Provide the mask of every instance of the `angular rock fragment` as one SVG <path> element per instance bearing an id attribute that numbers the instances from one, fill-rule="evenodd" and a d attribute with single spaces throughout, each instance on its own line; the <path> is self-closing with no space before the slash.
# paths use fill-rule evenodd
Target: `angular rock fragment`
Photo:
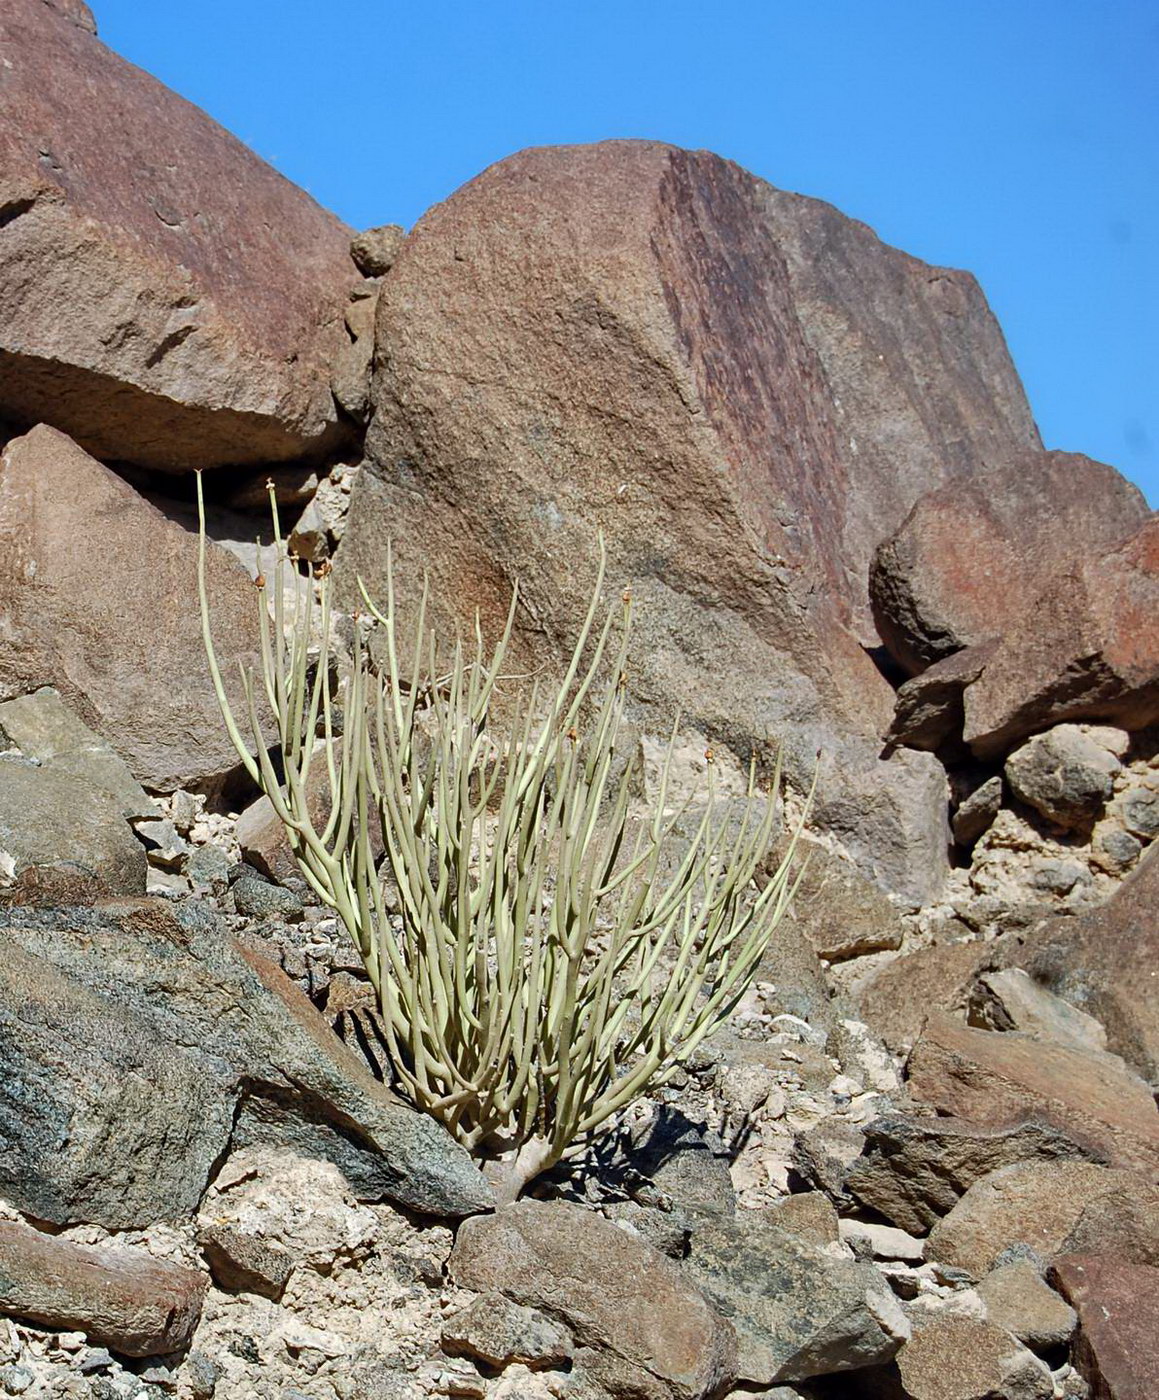
<path id="1" fill-rule="evenodd" d="M 1079 560 L 1055 577 L 1019 621 L 1010 626 L 976 682 L 966 687 L 964 738 L 978 758 L 1002 755 L 1019 739 L 1057 723 L 1086 721 L 1108 723 L 1133 732 L 1159 721 L 1159 517 L 1153 517 L 1118 549 Z"/>
<path id="2" fill-rule="evenodd" d="M 1099 557 L 1124 542 L 1150 515 L 1141 493 L 1113 468 L 1074 453 L 1036 452 L 1018 455 L 986 471 L 954 480 L 922 496 L 895 535 L 876 549 L 869 578 L 877 628 L 893 656 L 912 675 L 953 653 L 1001 635 L 1033 613 L 1034 602 L 1046 579 L 1072 561 Z"/>
<path id="3" fill-rule="evenodd" d="M 204 1274 L 153 1258 L 142 1250 L 125 1247 L 86 1248 L 10 1221 L 0 1221 L 0 1311 L 42 1327 L 83 1332 L 90 1341 L 133 1358 L 175 1353 L 188 1343 L 198 1322 L 207 1281 Z"/>
<path id="4" fill-rule="evenodd" d="M 734 1220 L 708 1223 L 694 1234 L 686 1269 L 711 1302 L 733 1323 L 739 1341 L 738 1378 L 750 1385 L 767 1385 L 878 1366 L 888 1361 L 909 1334 L 909 1326 L 883 1277 L 872 1265 L 845 1260 L 746 1213 Z"/>
<path id="5" fill-rule="evenodd" d="M 901 946 L 903 935 L 901 912 L 880 888 L 849 862 L 836 856 L 817 843 L 799 842 L 796 854 L 804 867 L 796 892 L 783 920 L 783 927 L 803 935 L 821 957 L 832 963 Z"/>
<path id="6" fill-rule="evenodd" d="M 1159 1185 L 1138 1174 L 1091 1163 L 1030 1161 L 999 1169 L 975 1183 L 930 1234 L 926 1251 L 929 1259 L 966 1270 L 981 1279 L 1008 1248 L 1026 1245 L 1044 1264 L 1064 1253 L 1106 1250 L 1140 1263 L 1159 1263 Z"/>
<path id="7" fill-rule="evenodd" d="M 899 1355 L 897 1364 L 906 1396 L 913 1400 L 1010 1400 L 1049 1400 L 1055 1393 L 1049 1368 L 1000 1326 L 960 1315 L 944 1314 L 923 1320 Z"/>
<path id="8" fill-rule="evenodd" d="M 458 1285 L 483 1293 L 496 1291 L 523 1307 L 545 1309 L 568 1326 L 583 1350 L 576 1358 L 577 1370 L 588 1369 L 598 1382 L 607 1368 L 623 1386 L 635 1385 L 639 1394 L 663 1393 L 664 1386 L 676 1400 L 696 1400 L 723 1390 L 735 1375 L 736 1339 L 729 1324 L 716 1315 L 699 1291 L 672 1260 L 598 1216 L 569 1204 L 525 1199 L 495 1215 L 468 1219 L 458 1230 L 449 1273 Z"/>
<path id="9" fill-rule="evenodd" d="M 481 1294 L 465 1308 L 444 1322 L 441 1337 L 442 1348 L 449 1355 L 469 1356 L 499 1370 L 513 1364 L 521 1364 L 532 1370 L 556 1368 L 569 1361 L 575 1351 L 568 1330 L 541 1312 L 515 1303 L 496 1291 Z"/>
<path id="10" fill-rule="evenodd" d="M 979 941 L 959 941 L 916 950 L 888 963 L 873 973 L 859 989 L 858 999 L 865 1021 L 895 1051 L 908 1050 L 917 1040 L 928 1017 L 937 1012 L 965 1008 L 976 975 L 995 961 L 996 955 L 992 945 Z"/>
<path id="11" fill-rule="evenodd" d="M 1039 983 L 1097 1019 L 1106 1029 L 1108 1049 L 1121 1056 L 1147 1081 L 1159 1084 L 1159 848 L 1150 849 L 1106 903 L 1074 917 L 1052 919 L 1033 930 L 1020 945 L 1007 945 L 1005 959 L 1025 970 Z"/>
<path id="12" fill-rule="evenodd" d="M 952 1117 L 917 1117 L 898 1114 L 879 1117 L 867 1127 L 864 1153 L 847 1174 L 846 1187 L 856 1198 L 907 1231 L 918 1234 L 926 1232 L 957 1205 L 960 1198 L 981 1178 L 1000 1168 L 1024 1162 L 1085 1161 L 1087 1154 L 1070 1138 L 1057 1129 L 1030 1120 L 1004 1127 L 993 1127 Z"/>
<path id="13" fill-rule="evenodd" d="M 980 974 L 970 1003 L 969 1024 L 999 1031 L 1019 1031 L 1078 1049 L 1099 1052 L 1106 1051 L 1106 1031 L 1098 1021 L 1035 982 L 1022 969 L 1008 969 Z"/>
<path id="14" fill-rule="evenodd" d="M 1039 1270 L 1029 1260 L 1014 1260 L 993 1270 L 978 1284 L 978 1293 L 985 1305 L 988 1319 L 1010 1333 L 1032 1349 L 1043 1350 L 1065 1345 L 1073 1333 L 1076 1323 L 1075 1312 L 1054 1289 L 1045 1282 Z"/>
<path id="15" fill-rule="evenodd" d="M 1034 808 L 1049 821 L 1066 829 L 1088 830 L 1113 793 L 1115 775 L 1122 769 L 1119 759 L 1111 749 L 1098 741 L 1099 730 L 1090 731 L 1072 724 L 1061 724 L 1030 739 L 1013 751 L 1006 760 L 1005 775 L 1015 795 Z"/>
<path id="16" fill-rule="evenodd" d="M 19 424 L 52 423 L 100 457 L 171 469 L 284 461 L 328 452 L 342 436 L 329 386 L 328 364 L 343 342 L 342 307 L 357 275 L 348 253 L 349 230 L 199 110 L 105 47 L 86 26 L 40 0 L 12 0 L 5 8 L 0 39 L 9 62 L 0 99 L 0 180 L 4 186 L 5 236 L 0 258 L 0 414 Z M 69 1 L 83 22 L 86 6 Z"/>
<path id="17" fill-rule="evenodd" d="M 231 1292 L 243 1291 L 258 1294 L 276 1301 L 280 1299 L 294 1267 L 294 1262 L 284 1250 L 254 1234 L 224 1225 L 210 1225 L 199 1230 L 198 1241 L 204 1253 L 214 1280 L 218 1287 Z"/>
<path id="18" fill-rule="evenodd" d="M 115 1228 L 134 1228 L 191 1214 L 230 1139 L 241 1146 L 246 1123 L 261 1122 L 267 1143 L 304 1147 L 307 1154 L 334 1158 L 368 1200 L 388 1197 L 419 1211 L 456 1216 L 491 1205 L 490 1191 L 467 1155 L 434 1120 L 409 1108 L 382 1087 L 336 1036 L 305 996 L 259 954 L 230 944 L 212 918 L 195 909 L 172 912 L 158 901 L 141 900 L 90 910 L 0 910 L 0 1192 L 30 1214 L 60 1224 L 89 1220 Z"/>
<path id="19" fill-rule="evenodd" d="M 972 1029 L 940 1013 L 929 1018 L 909 1061 L 909 1088 L 914 1097 L 939 1112 L 998 1126 L 1031 1117 L 1060 1129 L 1093 1154 L 1114 1164 L 1153 1173 L 1159 1166 L 1159 1115 L 1150 1089 L 1115 1055 L 1056 1044 L 1017 1032 L 1002 1033 Z"/>
<path id="20" fill-rule="evenodd" d="M 959 804 L 952 820 L 951 827 L 955 840 L 959 845 L 970 847 L 990 828 L 1000 808 L 1003 794 L 1002 777 L 995 775 L 984 782 Z"/>

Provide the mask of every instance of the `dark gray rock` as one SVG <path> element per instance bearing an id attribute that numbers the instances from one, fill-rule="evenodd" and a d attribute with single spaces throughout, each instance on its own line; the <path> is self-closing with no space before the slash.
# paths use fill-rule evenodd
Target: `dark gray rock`
<path id="1" fill-rule="evenodd" d="M 121 1229 L 185 1217 L 194 1208 L 244 1106 L 270 1105 L 275 1142 L 296 1142 L 304 1133 L 317 1153 L 333 1147 L 339 1166 L 361 1164 L 363 1188 L 422 1212 L 455 1216 L 488 1207 L 491 1193 L 468 1156 L 435 1121 L 414 1111 L 385 1090 L 336 1036 L 305 996 L 262 956 L 230 941 L 207 912 L 143 900 L 93 909 L 0 911 L 0 1192 L 33 1215 L 61 1224 L 87 1220 Z"/>
<path id="2" fill-rule="evenodd" d="M 694 1235 L 686 1270 L 719 1312 L 731 1321 L 739 1337 L 738 1378 L 751 1385 L 767 1385 L 883 1365 L 909 1335 L 909 1325 L 881 1274 L 871 1265 L 838 1258 L 762 1220 L 713 1221 Z"/>
<path id="3" fill-rule="evenodd" d="M 396 224 L 387 224 L 362 231 L 354 235 L 350 244 L 351 257 L 361 272 L 368 277 L 382 276 L 390 270 L 407 236 L 404 228 Z"/>
<path id="4" fill-rule="evenodd" d="M 278 1301 L 294 1268 L 294 1260 L 283 1248 L 252 1233 L 225 1225 L 214 1225 L 199 1229 L 198 1239 L 216 1284 L 227 1291 L 242 1291 L 259 1294 Z"/>
<path id="5" fill-rule="evenodd" d="M 1001 776 L 994 775 L 984 782 L 959 804 L 952 820 L 952 830 L 956 843 L 966 847 L 971 847 L 992 824 L 1001 806 L 1003 788 Z"/>
<path id="6" fill-rule="evenodd" d="M 1090 1161 L 1090 1154 L 1059 1129 L 1030 1120 L 998 1128 L 949 1117 L 918 1117 L 896 1114 L 881 1117 L 867 1127 L 864 1153 L 846 1175 L 846 1187 L 854 1197 L 900 1227 L 914 1234 L 924 1234 L 951 1210 L 974 1183 L 996 1169 L 1026 1161 Z"/>
<path id="7" fill-rule="evenodd" d="M 293 920 L 302 917 L 303 905 L 300 896 L 290 889 L 274 885 L 252 876 L 246 876 L 234 882 L 233 891 L 235 907 L 238 913 L 258 918 L 280 917 Z"/>

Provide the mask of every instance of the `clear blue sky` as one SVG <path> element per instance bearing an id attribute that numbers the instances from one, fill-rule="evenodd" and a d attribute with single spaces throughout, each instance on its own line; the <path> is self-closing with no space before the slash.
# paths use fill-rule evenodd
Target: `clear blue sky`
<path id="1" fill-rule="evenodd" d="M 973 270 L 1002 323 L 1047 445 L 1088 453 L 1119 466 L 1159 507 L 1159 2 L 1149 0 L 567 0 L 92 0 L 103 40 L 196 102 L 350 224 L 409 223 L 488 164 L 524 146 L 642 136 L 718 151 L 782 187 L 825 198 L 919 258 Z"/>

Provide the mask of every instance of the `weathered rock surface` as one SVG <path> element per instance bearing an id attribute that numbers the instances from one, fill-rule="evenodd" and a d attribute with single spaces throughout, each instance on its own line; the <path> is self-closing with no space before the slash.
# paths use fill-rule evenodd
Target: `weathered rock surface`
<path id="1" fill-rule="evenodd" d="M 1060 1129 L 1083 1147 L 1114 1164 L 1152 1173 L 1159 1167 L 1159 1115 L 1151 1091 L 1117 1056 L 1055 1044 L 1026 1034 L 993 1032 L 966 1027 L 942 1013 L 929 1017 L 909 1062 L 909 1089 L 914 1097 L 937 1111 L 999 1126 L 1031 1117 Z"/>
<path id="2" fill-rule="evenodd" d="M 11 0 L 0 24 L 0 44 L 8 60 L 0 103 L 0 196 L 6 229 L 0 259 L 0 414 L 18 424 L 53 423 L 98 456 L 176 469 L 239 463 L 270 463 L 328 451 L 341 436 L 329 387 L 328 363 L 346 339 L 341 320 L 348 289 L 358 278 L 348 253 L 349 231 L 206 115 L 104 46 L 87 27 L 40 0 Z"/>
<path id="3" fill-rule="evenodd" d="M 515 1303 L 500 1293 L 489 1292 L 481 1294 L 465 1308 L 448 1319 L 442 1330 L 441 1346 L 448 1355 L 471 1356 L 494 1368 L 501 1369 L 512 1364 L 522 1364 L 531 1370 L 560 1367 L 572 1358 L 574 1347 L 568 1330 L 542 1313 Z"/>
<path id="4" fill-rule="evenodd" d="M 1101 1023 L 1034 981 L 1020 968 L 984 973 L 979 977 L 971 998 L 968 1020 L 973 1025 L 1000 1031 L 1020 1031 L 1079 1049 L 1100 1052 L 1106 1050 L 1106 1032 Z"/>
<path id="5" fill-rule="evenodd" d="M 237 756 L 225 732 L 205 661 L 197 599 L 197 540 L 150 505 L 127 484 L 53 428 L 41 426 L 7 444 L 0 461 L 0 615 L 21 640 L 0 657 L 0 696 L 6 699 L 46 684 L 55 686 L 69 706 L 116 750 L 137 780 L 159 790 L 211 786 L 237 766 Z M 222 548 L 208 544 L 207 579 L 216 648 L 233 704 L 243 704 L 237 664 L 256 665 L 259 643 L 257 610 L 245 569 Z M 86 549 L 95 521 L 100 521 L 99 546 Z"/>
<path id="6" fill-rule="evenodd" d="M 921 1118 L 898 1114 L 878 1117 L 867 1129 L 864 1153 L 847 1174 L 846 1187 L 855 1197 L 904 1229 L 917 1234 L 925 1233 L 953 1208 L 974 1183 L 998 1169 L 1028 1161 L 1046 1162 L 1083 1160 L 1086 1155 L 1074 1141 L 1056 1129 L 1032 1121 L 996 1128 L 951 1117 Z"/>
<path id="7" fill-rule="evenodd" d="M 455 1216 L 488 1206 L 491 1195 L 470 1159 L 433 1120 L 410 1109 L 382 1088 L 289 979 L 254 952 L 231 945 L 211 918 L 194 910 L 173 912 L 157 901 L 134 901 L 92 910 L 50 911 L 15 909 L 2 913 L 0 974 L 0 1192 L 34 1217 L 60 1224 L 83 1220 L 122 1229 L 186 1217 L 197 1207 L 212 1168 L 231 1141 L 305 1146 L 307 1155 L 335 1158 L 364 1199 L 390 1198 L 419 1211 Z"/>
<path id="8" fill-rule="evenodd" d="M 966 1270 L 978 1279 L 987 1274 L 1004 1251 L 1016 1245 L 1027 1246 L 1044 1264 L 1065 1253 L 1106 1251 L 1140 1263 L 1159 1263 L 1159 1189 L 1154 1182 L 1134 1173 L 1084 1162 L 1026 1162 L 997 1170 L 975 1183 L 947 1216 L 932 1229 L 927 1244 L 927 1258 Z"/>
<path id="9" fill-rule="evenodd" d="M 997 1324 L 967 1317 L 948 1314 L 925 1319 L 897 1358 L 905 1395 L 913 1400 L 1041 1400 L 1049 1400 L 1055 1392 L 1047 1366 Z"/>
<path id="10" fill-rule="evenodd" d="M 577 1370 L 590 1369 L 598 1381 L 605 1365 L 619 1371 L 622 1384 L 635 1383 L 638 1394 L 662 1394 L 658 1384 L 680 1400 L 696 1400 L 723 1390 L 735 1375 L 736 1341 L 730 1326 L 719 1318 L 678 1266 L 652 1247 L 592 1213 L 564 1203 L 524 1200 L 491 1216 L 470 1218 L 459 1228 L 449 1270 L 455 1283 L 481 1293 L 498 1292 L 523 1307 L 536 1308 L 565 1323 L 578 1343 Z"/>
<path id="11" fill-rule="evenodd" d="M 964 692 L 964 738 L 978 757 L 993 757 L 1009 749 L 1018 739 L 1056 723 L 1085 721 L 1106 722 L 1133 732 L 1159 721 L 1159 516 L 1154 516 L 1116 551 L 1083 559 L 1058 574 L 1018 621 L 1010 626 L 979 676 Z"/>
<path id="12" fill-rule="evenodd" d="M 1149 1400 L 1159 1392 L 1159 1269 L 1092 1252 L 1066 1256 L 1056 1261 L 1050 1275 L 1078 1313 L 1080 1332 L 1075 1351 L 1076 1364 L 1091 1384 L 1097 1400 Z"/>
<path id="13" fill-rule="evenodd" d="M 894 716 L 886 737 L 887 746 L 891 748 L 901 745 L 918 750 L 937 751 L 947 744 L 960 748 L 964 717 L 964 693 L 966 686 L 978 680 L 987 659 L 996 648 L 997 642 L 987 640 L 943 658 L 904 682 L 897 691 Z"/>
<path id="14" fill-rule="evenodd" d="M 1005 775 L 1014 794 L 1056 825 L 1080 831 L 1089 828 L 1114 792 L 1114 778 L 1123 766 L 1111 745 L 1099 741 L 1103 733 L 1127 739 L 1121 731 L 1061 724 L 1028 740 L 1012 752 L 1006 760 Z"/>
<path id="15" fill-rule="evenodd" d="M 979 941 L 963 941 L 937 945 L 916 950 L 886 964 L 871 975 L 859 989 L 858 998 L 865 1020 L 890 1048 L 896 1051 L 907 1049 L 916 1042 L 928 1017 L 936 1012 L 965 1008 L 975 974 L 994 963 L 995 953 L 992 945 Z"/>
<path id="16" fill-rule="evenodd" d="M 986 1276 L 978 1286 L 978 1293 L 985 1305 L 988 1319 L 1035 1350 L 1058 1347 L 1069 1341 L 1076 1324 L 1075 1311 L 1043 1279 L 1038 1268 L 1028 1260 L 1022 1259 L 1001 1265 Z"/>
<path id="17" fill-rule="evenodd" d="M 576 631 L 592 580 L 597 527 L 608 539 L 610 588 L 632 584 L 639 608 L 630 679 L 635 703 L 654 732 L 664 732 L 672 696 L 681 695 L 686 722 L 746 755 L 785 735 L 793 780 L 807 784 L 818 746 L 824 754 L 815 813 L 887 887 L 921 900 L 944 873 L 945 795 L 937 769 L 914 755 L 877 758 L 894 695 L 859 643 L 869 639 L 863 582 L 870 552 L 931 483 L 974 470 L 989 453 L 1034 446 L 1037 435 L 999 335 L 972 278 L 915 263 L 825 205 L 776 191 L 719 158 L 644 142 L 528 151 L 492 167 L 419 222 L 381 288 L 368 468 L 361 475 L 338 565 L 350 591 L 355 573 L 383 593 L 384 537 L 393 535 L 401 580 L 432 572 L 432 595 L 460 626 L 501 619 L 516 573 L 523 589 L 516 643 L 525 660 L 557 662 Z"/>
<path id="18" fill-rule="evenodd" d="M 142 1250 L 125 1247 L 92 1249 L 53 1237 L 16 1222 L 0 1221 L 0 1311 L 40 1326 L 82 1332 L 92 1341 L 128 1356 L 143 1357 L 175 1352 L 188 1343 L 198 1322 L 206 1283 L 204 1276 L 193 1270 L 152 1258 Z"/>
<path id="19" fill-rule="evenodd" d="M 895 535 L 877 547 L 869 577 L 876 626 L 892 655 L 912 675 L 964 648 L 998 637 L 1033 613 L 1035 601 L 1049 576 L 1075 562 L 1098 558 L 1125 542 L 1151 515 L 1142 494 L 1113 468 L 1074 453 L 1034 452 L 1015 456 L 991 469 L 949 482 L 921 497 Z"/>
<path id="20" fill-rule="evenodd" d="M 1159 850 L 1149 850 L 1107 902 L 1076 917 L 1053 919 L 1037 927 L 1021 945 L 1008 945 L 1006 956 L 1040 983 L 1099 1020 L 1106 1030 L 1109 1049 L 1122 1057 L 1150 1082 L 1159 1084 Z"/>
<path id="21" fill-rule="evenodd" d="M 733 1324 L 739 1341 L 738 1378 L 752 1385 L 766 1385 L 882 1365 L 890 1359 L 910 1333 L 905 1317 L 883 1278 L 872 1265 L 839 1258 L 749 1213 L 734 1220 L 717 1220 L 703 1225 L 693 1236 L 686 1268 L 710 1301 Z"/>
<path id="22" fill-rule="evenodd" d="M 789 932 L 796 930 L 807 939 L 820 957 L 834 963 L 874 952 L 900 948 L 904 934 L 900 912 L 880 888 L 849 862 L 837 857 L 816 842 L 800 841 L 795 857 L 804 869 L 793 900 L 782 922 Z"/>
<path id="23" fill-rule="evenodd" d="M 1002 777 L 994 775 L 982 783 L 959 804 L 952 820 L 951 827 L 956 843 L 969 848 L 990 828 L 1000 808 L 1003 794 Z"/>

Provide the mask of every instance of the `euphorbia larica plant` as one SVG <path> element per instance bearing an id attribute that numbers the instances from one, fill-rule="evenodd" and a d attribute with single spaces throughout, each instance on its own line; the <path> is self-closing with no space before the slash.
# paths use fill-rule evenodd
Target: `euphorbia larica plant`
<path id="1" fill-rule="evenodd" d="M 672 743 L 648 814 L 631 814 L 636 764 L 616 751 L 625 707 L 631 600 L 603 611 L 604 549 L 589 608 L 559 684 L 534 683 L 497 713 L 495 701 L 519 603 L 514 593 L 502 635 L 488 648 L 481 633 L 441 655 L 428 619 L 425 587 L 403 650 L 391 567 L 381 607 L 362 589 L 366 612 L 354 620 L 352 653 L 334 689 L 329 569 L 312 570 L 319 606 L 283 588 L 288 561 L 271 492 L 278 560 L 273 580 L 256 579 L 261 633 L 260 673 L 245 673 L 246 712 L 240 724 L 228 702 L 212 641 L 205 577 L 204 513 L 201 518 L 200 606 L 209 666 L 229 734 L 249 775 L 271 802 L 306 882 L 342 921 L 366 965 L 398 1089 L 483 1160 L 500 1200 L 509 1200 L 648 1089 L 660 1085 L 730 1013 L 749 986 L 790 895 L 790 850 L 759 892 L 753 886 L 774 837 L 777 777 L 767 800 L 757 792 L 753 773 L 740 816 L 723 819 L 709 755 L 703 811 L 677 855 L 664 849 L 685 811 L 669 811 Z M 331 801 L 324 821 L 312 816 L 307 795 L 320 767 Z M 397 890 L 394 918 L 387 909 L 389 885 Z M 268 734 L 258 717 L 265 706 L 273 718 Z"/>

